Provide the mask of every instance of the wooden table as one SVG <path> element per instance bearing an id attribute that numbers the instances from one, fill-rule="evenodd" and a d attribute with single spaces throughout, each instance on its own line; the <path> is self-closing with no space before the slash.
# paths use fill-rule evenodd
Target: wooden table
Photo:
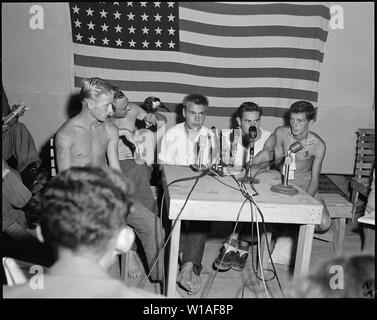
<path id="1" fill-rule="evenodd" d="M 177 179 L 196 176 L 200 173 L 192 171 L 190 167 L 180 166 L 163 165 L 163 185 L 165 192 L 166 202 L 169 214 L 169 219 L 176 223 L 171 236 L 170 243 L 169 264 L 167 284 L 167 297 L 174 297 L 176 293 L 176 284 L 178 261 L 181 220 L 230 221 L 236 221 L 238 213 L 245 198 L 241 193 L 226 186 L 217 181 L 213 177 L 207 176 L 200 179 L 190 197 L 181 215 L 177 217 L 195 181 L 191 180 L 172 184 L 168 188 L 168 184 Z M 320 223 L 322 212 L 322 204 L 297 186 L 299 194 L 292 196 L 275 193 L 270 190 L 271 186 L 281 183 L 280 173 L 276 171 L 266 171 L 257 176 L 261 183 L 253 185 L 259 194 L 253 198 L 263 213 L 264 221 L 270 223 L 300 224 L 299 234 L 294 273 L 295 278 L 304 274 L 308 271 L 313 240 L 314 226 Z M 251 218 L 250 204 L 246 203 L 241 212 L 239 221 L 250 222 Z M 231 176 L 217 178 L 227 184 L 237 188 L 236 183 Z M 253 205 L 253 222 L 261 222 L 260 215 Z M 265 253 L 262 259 L 266 265 L 268 257 Z"/>

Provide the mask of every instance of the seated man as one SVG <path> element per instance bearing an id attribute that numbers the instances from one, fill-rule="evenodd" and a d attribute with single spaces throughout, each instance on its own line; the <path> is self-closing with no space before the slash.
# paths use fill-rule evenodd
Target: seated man
<path id="1" fill-rule="evenodd" d="M 41 223 L 38 227 L 40 237 L 51 245 L 57 253 L 58 259 L 53 265 L 43 276 L 42 289 L 33 289 L 30 282 L 10 287 L 3 286 L 3 294 L 5 298 L 150 298 L 159 296 L 134 288 L 130 288 L 120 281 L 111 277 L 106 271 L 115 261 L 118 254 L 128 251 L 134 240 L 134 233 L 126 224 L 132 202 L 131 196 L 132 184 L 119 172 L 107 167 L 96 167 L 88 166 L 83 168 L 75 167 L 60 173 L 51 181 L 42 198 L 42 216 Z"/>
<path id="2" fill-rule="evenodd" d="M 331 227 L 331 218 L 323 200 L 317 197 L 317 191 L 322 164 L 326 151 L 326 146 L 324 141 L 315 133 L 308 130 L 314 119 L 316 114 L 316 110 L 310 102 L 302 101 L 297 101 L 291 105 L 289 110 L 290 114 L 290 126 L 283 126 L 276 128 L 275 133 L 276 139 L 275 150 L 274 148 L 276 158 L 281 157 L 288 149 L 291 144 L 298 141 L 302 144 L 303 149 L 296 153 L 291 153 L 291 159 L 288 182 L 293 183 L 307 192 L 307 193 L 321 201 L 323 205 L 322 219 L 320 224 L 315 226 L 315 232 L 324 233 Z M 293 242 L 286 237 L 282 237 L 278 239 L 274 250 L 274 256 L 278 259 L 280 248 L 288 249 L 293 247 Z M 282 260 L 290 259 L 288 251 L 284 250 L 286 253 L 283 254 Z"/>
<path id="3" fill-rule="evenodd" d="M 32 136 L 26 126 L 22 123 L 18 122 L 18 116 L 12 118 L 9 122 L 5 123 L 4 122 L 10 114 L 17 106 L 10 108 L 7 97 L 2 83 L 2 118 L 3 122 L 2 129 L 2 156 L 9 165 L 18 171 L 21 175 L 22 180 L 25 185 L 33 194 L 41 190 L 46 179 L 43 172 L 40 169 L 41 162 Z"/>
<path id="4" fill-rule="evenodd" d="M 188 94 L 183 101 L 183 115 L 185 121 L 174 126 L 168 130 L 163 137 L 161 143 L 161 148 L 158 157 L 159 163 L 174 165 L 184 165 L 197 164 L 198 162 L 196 149 L 199 143 L 200 136 L 204 136 L 206 141 L 210 138 L 211 143 L 207 143 L 205 147 L 202 151 L 203 156 L 202 161 L 203 164 L 210 164 L 212 159 L 210 157 L 210 145 L 214 145 L 214 136 L 210 129 L 204 126 L 204 122 L 208 111 L 208 99 L 200 94 Z M 200 289 L 200 274 L 202 267 L 201 263 L 207 236 L 210 230 L 211 223 L 207 221 L 187 221 L 187 230 L 183 235 L 182 239 L 184 242 L 181 271 L 178 276 L 178 283 L 190 294 L 196 294 Z"/>
<path id="5" fill-rule="evenodd" d="M 249 140 L 248 135 L 250 126 L 255 126 L 257 131 L 257 135 L 254 141 L 254 156 L 252 160 L 252 165 L 263 164 L 268 164 L 268 161 L 272 159 L 271 154 L 275 144 L 275 136 L 268 131 L 260 128 L 260 121 L 262 114 L 262 109 L 256 104 L 252 102 L 245 102 L 241 104 L 236 113 L 236 120 L 242 132 L 242 138 L 238 139 L 234 164 L 239 167 L 244 165 L 249 162 Z M 247 234 L 241 233 L 245 228 L 245 223 L 239 223 L 236 230 L 224 244 L 218 256 L 214 262 L 214 267 L 222 271 L 231 269 L 238 271 L 244 270 L 248 255 L 249 245 L 246 239 Z M 239 239 L 240 235 L 243 240 Z"/>
<path id="6" fill-rule="evenodd" d="M 135 199 L 152 212 L 158 215 L 158 207 L 150 187 L 149 169 L 145 162 L 135 161 L 133 144 L 137 143 L 135 140 L 135 125 L 136 119 L 145 121 L 147 126 L 155 124 L 156 120 L 153 114 L 148 114 L 139 106 L 133 103 L 129 103 L 128 99 L 119 88 L 114 88 L 115 91 L 114 96 L 112 120 L 119 129 L 119 136 L 118 149 L 120 166 L 125 175 L 135 184 Z M 142 263 L 138 261 L 136 253 L 136 244 L 134 244 L 129 254 L 130 262 L 128 272 L 130 277 L 140 277 L 141 273 L 139 265 Z"/>
<path id="7" fill-rule="evenodd" d="M 114 92 L 112 86 L 104 80 L 99 78 L 92 78 L 83 80 L 80 93 L 82 105 L 82 109 L 80 113 L 66 122 L 58 131 L 55 136 L 56 156 L 58 171 L 62 171 L 74 166 L 79 166 L 83 167 L 89 165 L 105 166 L 107 161 L 109 166 L 121 172 L 118 154 L 118 129 L 112 122 L 106 119 L 112 114 L 113 96 Z M 142 244 L 150 269 L 157 257 L 163 241 L 163 230 L 159 229 L 160 223 L 158 217 L 143 206 L 136 200 L 133 211 L 132 209 L 128 219 L 128 224 L 133 227 Z M 156 267 L 151 275 L 152 280 L 162 280 L 163 256 L 161 255 Z"/>

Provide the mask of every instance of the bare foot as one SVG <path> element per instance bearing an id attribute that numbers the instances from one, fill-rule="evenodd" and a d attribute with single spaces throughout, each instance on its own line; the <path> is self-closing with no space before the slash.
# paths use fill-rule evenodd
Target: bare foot
<path id="1" fill-rule="evenodd" d="M 200 290 L 201 286 L 201 284 L 200 277 L 193 272 L 193 263 L 191 262 L 186 262 L 182 267 L 177 279 L 178 284 L 190 294 L 195 294 Z"/>
<path id="2" fill-rule="evenodd" d="M 132 250 L 130 250 L 128 254 L 128 276 L 131 278 L 140 278 L 142 273 L 141 264 L 140 258 L 136 252 Z"/>

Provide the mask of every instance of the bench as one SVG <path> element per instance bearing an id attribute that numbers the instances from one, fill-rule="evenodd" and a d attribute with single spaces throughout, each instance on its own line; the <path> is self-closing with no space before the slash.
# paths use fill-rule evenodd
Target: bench
<path id="1" fill-rule="evenodd" d="M 339 194 L 332 194 L 320 193 L 319 196 L 325 203 L 329 212 L 331 218 L 334 225 L 334 229 L 332 228 L 327 232 L 323 234 L 315 234 L 314 237 L 315 238 L 327 241 L 333 242 L 336 255 L 343 255 L 343 245 L 345 234 L 345 229 L 346 219 L 352 218 L 352 205 L 349 201 Z"/>

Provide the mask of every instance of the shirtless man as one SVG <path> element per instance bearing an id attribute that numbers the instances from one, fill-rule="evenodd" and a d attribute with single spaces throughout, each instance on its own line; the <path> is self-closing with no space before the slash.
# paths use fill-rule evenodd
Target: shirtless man
<path id="1" fill-rule="evenodd" d="M 313 197 L 317 195 L 317 191 L 322 164 L 326 151 L 326 147 L 325 143 L 316 133 L 309 131 L 309 127 L 314 120 L 316 114 L 316 110 L 311 103 L 304 101 L 299 101 L 292 104 L 290 108 L 290 127 L 284 126 L 276 128 L 275 133 L 276 138 L 275 151 L 276 158 L 281 157 L 288 149 L 290 145 L 298 140 L 304 147 L 301 151 L 291 154 L 292 161 L 290 168 L 289 180 L 304 190 Z M 320 224 L 316 226 L 315 231 L 322 233 L 328 230 L 331 224 L 331 219 L 325 204 L 322 199 L 318 199 L 323 203 L 323 209 L 322 220 Z"/>
<path id="2" fill-rule="evenodd" d="M 315 133 L 308 130 L 314 119 L 316 114 L 316 110 L 311 103 L 304 101 L 297 101 L 290 106 L 290 126 L 282 126 L 275 129 L 276 144 L 274 149 L 276 158 L 281 157 L 288 149 L 291 144 L 298 141 L 302 144 L 303 149 L 296 153 L 292 153 L 288 181 L 298 186 L 312 196 L 317 198 L 323 205 L 323 209 L 321 223 L 315 227 L 315 232 L 320 233 L 326 232 L 331 227 L 331 218 L 323 200 L 318 198 L 317 192 L 322 163 L 326 152 L 326 146 L 324 141 Z M 285 227 L 283 235 L 277 239 L 272 256 L 274 262 L 285 264 L 290 264 L 292 261 L 293 240 L 290 234 L 291 228 Z"/>
<path id="3" fill-rule="evenodd" d="M 106 120 L 112 113 L 112 108 L 114 92 L 112 85 L 100 78 L 91 78 L 83 81 L 81 87 L 80 96 L 82 104 L 82 109 L 80 113 L 63 124 L 56 134 L 55 139 L 57 165 L 59 172 L 71 167 L 91 165 L 102 166 L 107 164 L 111 167 L 121 172 L 118 155 L 118 129 L 111 121 Z M 162 240 L 162 235 L 159 228 L 154 226 L 159 226 L 158 218 L 137 201 L 134 201 L 134 208 L 131 212 L 128 219 L 128 224 L 133 227 L 142 244 L 150 268 L 157 256 Z M 162 280 L 162 262 L 159 262 L 151 275 L 152 280 Z"/>

